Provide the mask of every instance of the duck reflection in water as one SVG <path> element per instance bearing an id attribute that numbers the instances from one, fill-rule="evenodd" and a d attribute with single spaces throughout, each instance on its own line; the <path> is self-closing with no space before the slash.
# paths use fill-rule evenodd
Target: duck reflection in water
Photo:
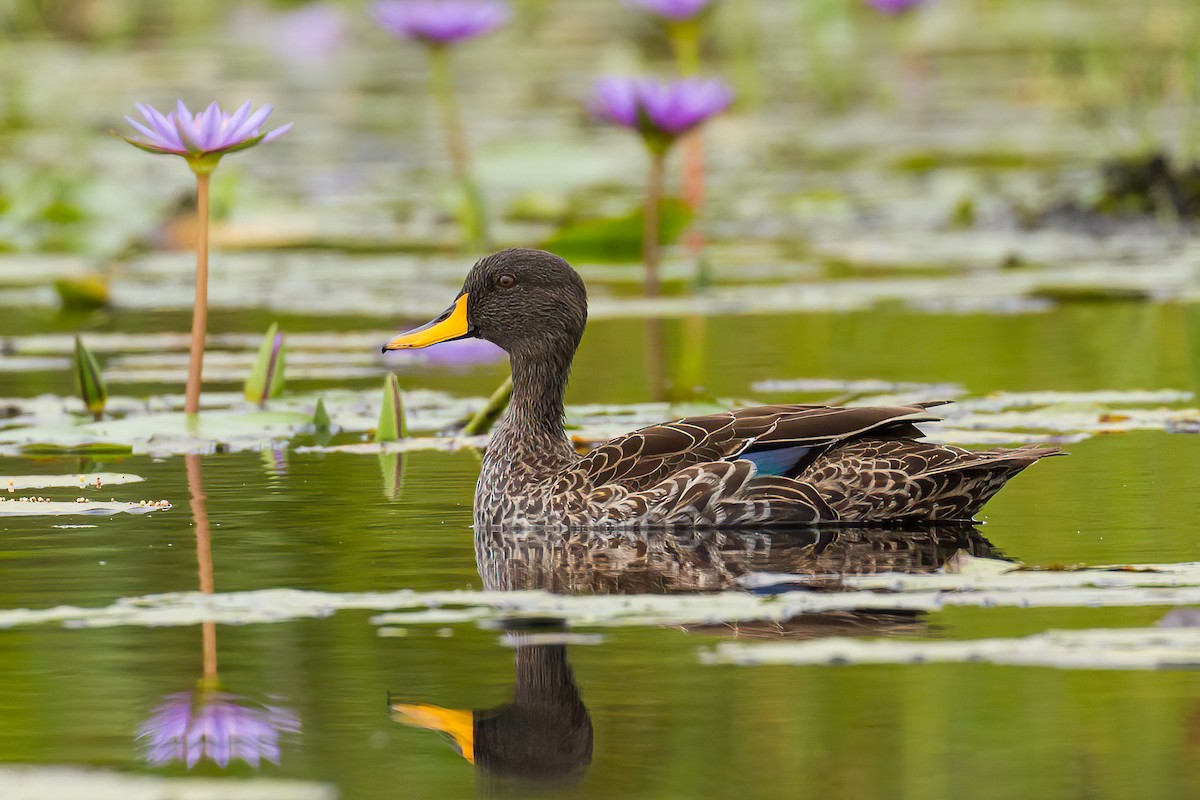
<path id="1" fill-rule="evenodd" d="M 971 525 L 942 525 L 911 528 L 825 526 L 795 529 L 686 531 L 573 531 L 477 527 L 475 538 L 477 567 L 486 591 L 511 591 L 537 589 L 564 594 L 656 594 L 713 592 L 742 589 L 739 579 L 753 573 L 786 573 L 788 589 L 839 591 L 843 577 L 890 572 L 917 574 L 936 571 L 960 550 L 977 557 L 1000 557 L 994 547 Z M 509 629 L 507 639 L 515 645 L 515 686 L 511 703 L 473 712 L 388 698 L 396 722 L 446 733 L 465 759 L 476 767 L 481 786 L 493 790 L 502 785 L 520 783 L 559 788 L 581 780 L 591 760 L 593 735 L 590 718 L 568 662 L 565 632 L 531 633 L 528 625 L 522 631 Z M 916 612 L 844 611 L 801 616 L 783 623 L 697 626 L 694 630 L 742 636 L 783 636 L 794 638 L 907 631 L 922 623 Z"/>
<path id="2" fill-rule="evenodd" d="M 565 631 L 560 628 L 548 631 L 509 631 L 507 639 L 515 646 L 515 684 L 512 701 L 494 708 L 473 711 L 444 708 L 433 705 L 389 702 L 394 720 L 413 726 L 439 731 L 449 736 L 463 758 L 474 765 L 481 778 L 480 785 L 493 793 L 507 785 L 553 788 L 573 785 L 583 777 L 592 757 L 593 729 L 568 661 Z"/>
<path id="3" fill-rule="evenodd" d="M 744 589 L 739 579 L 754 572 L 787 575 L 787 588 L 817 591 L 840 591 L 845 577 L 883 573 L 921 574 L 938 570 L 960 550 L 977 557 L 1003 557 L 971 524 L 886 527 L 812 526 L 792 529 L 620 532 L 585 530 L 567 532 L 504 528 L 477 528 L 476 560 L 485 588 L 497 591 L 539 589 L 562 594 L 660 594 L 714 592 Z M 711 626 L 712 631 L 748 636 L 770 635 L 805 638 L 862 633 L 898 632 L 921 624 L 924 615 L 906 611 L 853 611 L 810 614 L 787 621 Z"/>

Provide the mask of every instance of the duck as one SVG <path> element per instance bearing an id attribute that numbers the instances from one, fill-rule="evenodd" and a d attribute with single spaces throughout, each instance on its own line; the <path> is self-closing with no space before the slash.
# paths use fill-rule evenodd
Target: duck
<path id="1" fill-rule="evenodd" d="M 715 528 L 970 521 L 1010 479 L 1041 459 L 1062 453 L 1057 447 L 1038 445 L 972 450 L 926 440 L 917 424 L 941 419 L 930 411 L 946 401 L 880 406 L 852 406 L 781 404 L 737 408 L 721 413 L 685 417 L 644 427 L 579 454 L 564 430 L 564 399 L 572 363 L 587 323 L 587 289 L 581 277 L 562 257 L 541 250 L 515 248 L 487 255 L 472 266 L 452 304 L 432 321 L 397 336 L 382 346 L 384 351 L 419 349 L 472 336 L 491 342 L 509 353 L 513 395 L 487 442 L 474 495 L 475 526 L 585 528 Z"/>

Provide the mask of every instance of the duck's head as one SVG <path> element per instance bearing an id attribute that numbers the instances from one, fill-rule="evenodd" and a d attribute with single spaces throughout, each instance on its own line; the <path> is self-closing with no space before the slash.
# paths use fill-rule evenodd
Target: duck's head
<path id="1" fill-rule="evenodd" d="M 548 252 L 529 249 L 509 249 L 490 255 L 477 262 L 466 277 L 462 289 L 452 305 L 431 322 L 402 334 L 384 345 L 383 350 L 419 349 L 443 342 L 473 337 L 490 341 L 514 355 L 545 356 L 562 353 L 573 354 L 583 333 L 587 317 L 587 296 L 583 280 L 565 260 Z"/>

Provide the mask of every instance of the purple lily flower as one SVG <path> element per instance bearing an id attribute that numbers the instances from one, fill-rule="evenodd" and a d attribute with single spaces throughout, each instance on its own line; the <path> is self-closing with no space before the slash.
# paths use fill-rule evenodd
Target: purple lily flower
<path id="1" fill-rule="evenodd" d="M 635 7 L 647 11 L 672 22 L 681 22 L 695 18 L 710 6 L 711 0 L 625 0 L 626 6 Z"/>
<path id="2" fill-rule="evenodd" d="M 665 148 L 679 137 L 726 110 L 733 102 L 733 91 L 720 79 L 683 78 L 664 82 L 641 78 L 606 77 L 597 82 L 590 108 L 598 118 L 641 132 L 651 142 Z"/>
<path id="3" fill-rule="evenodd" d="M 450 367 L 466 367 L 497 362 L 507 357 L 505 351 L 493 344 L 484 340 L 471 338 L 447 342 L 436 348 L 431 348 L 424 360 L 426 364 Z"/>
<path id="4" fill-rule="evenodd" d="M 249 100 L 231 114 L 223 112 L 215 101 L 202 112 L 193 114 L 180 99 L 175 110 L 165 115 L 149 105 L 136 104 L 147 124 L 140 123 L 129 116 L 124 117 L 139 135 L 121 137 L 132 145 L 151 153 L 176 155 L 186 158 L 194 170 L 201 169 L 211 172 L 222 155 L 247 149 L 260 143 L 275 140 L 292 128 L 292 122 L 266 133 L 261 132 L 260 128 L 272 111 L 272 106 L 267 105 L 252 113 Z"/>
<path id="5" fill-rule="evenodd" d="M 903 14 L 913 9 L 922 4 L 926 0 L 868 0 L 869 4 L 878 11 L 882 13 L 895 16 Z"/>
<path id="6" fill-rule="evenodd" d="M 251 703 L 243 698 L 220 691 L 179 692 L 168 695 L 138 731 L 138 739 L 147 739 L 145 757 L 150 766 L 161 766 L 173 761 L 184 761 L 190 769 L 203 757 L 224 768 L 233 760 L 241 760 L 257 769 L 263 759 L 278 765 L 280 758 L 279 738 L 281 733 L 299 733 L 299 718 L 288 709 Z"/>
<path id="7" fill-rule="evenodd" d="M 344 11 L 338 6 L 328 3 L 315 3 L 278 17 L 274 45 L 280 56 L 291 62 L 318 61 L 327 58 L 344 46 L 346 35 L 346 21 Z"/>
<path id="8" fill-rule="evenodd" d="M 505 25 L 509 21 L 510 11 L 506 4 L 497 0 L 380 0 L 373 7 L 373 17 L 380 26 L 399 38 L 414 39 L 433 45 L 451 44 L 488 34 Z"/>

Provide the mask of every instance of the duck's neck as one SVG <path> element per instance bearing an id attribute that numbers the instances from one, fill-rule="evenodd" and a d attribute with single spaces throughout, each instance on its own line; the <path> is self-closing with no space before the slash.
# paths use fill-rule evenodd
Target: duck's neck
<path id="1" fill-rule="evenodd" d="M 565 390 L 574 350 L 563 348 L 555 351 L 531 352 L 516 351 L 510 355 L 513 391 L 509 406 L 495 429 L 488 455 L 507 452 L 547 469 L 557 469 L 575 456 L 563 427 Z"/>

